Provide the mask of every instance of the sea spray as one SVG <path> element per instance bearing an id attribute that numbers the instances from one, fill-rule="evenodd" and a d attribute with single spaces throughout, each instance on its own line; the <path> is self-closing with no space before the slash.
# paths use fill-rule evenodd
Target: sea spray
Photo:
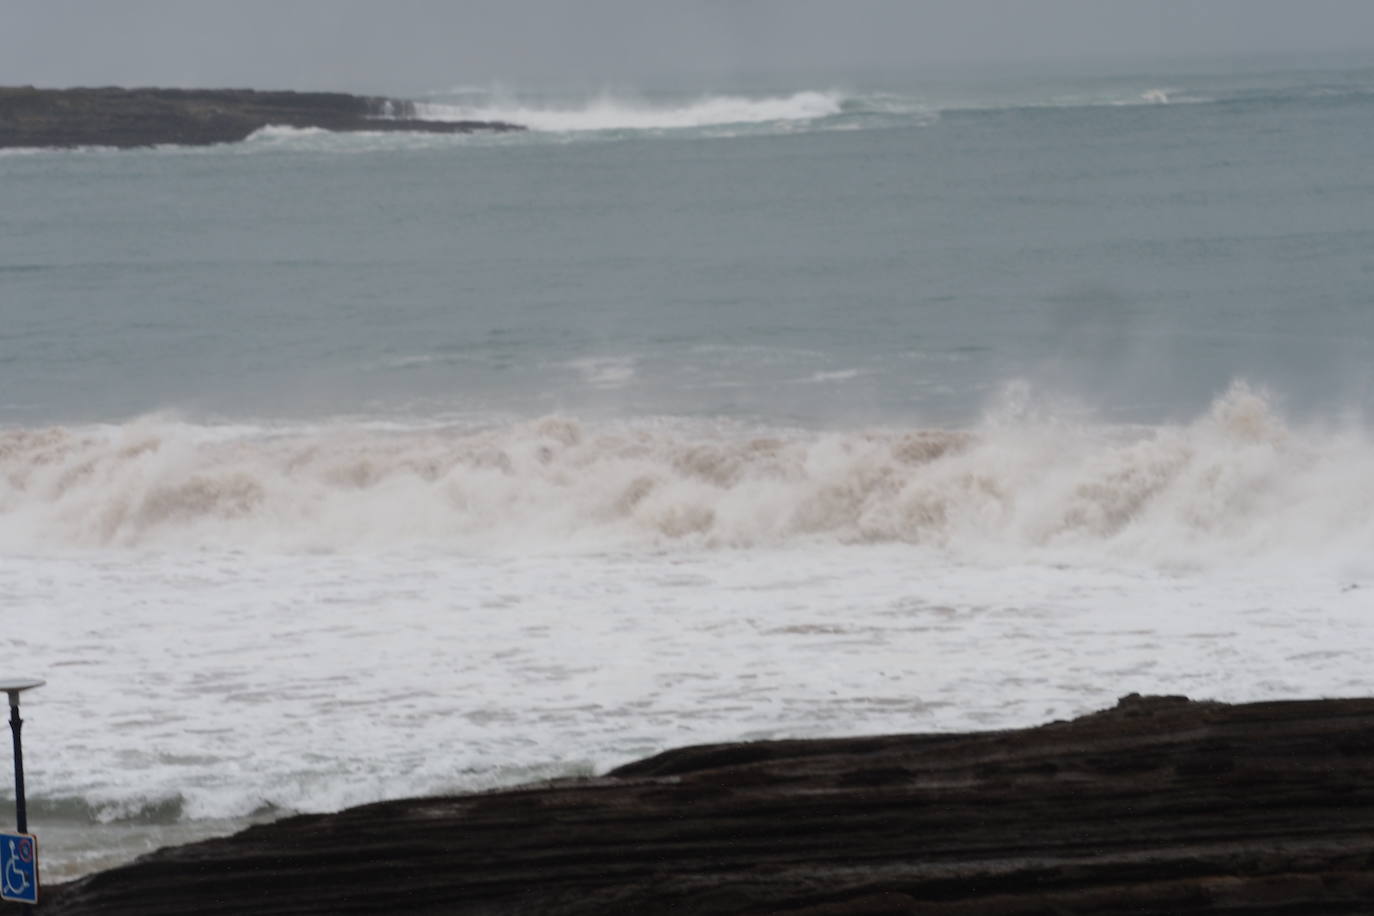
<path id="1" fill-rule="evenodd" d="M 1361 431 L 1301 429 L 1280 418 L 1264 395 L 1238 384 L 1189 424 L 1125 427 L 1001 413 L 967 430 L 873 428 L 847 431 L 813 431 L 658 419 L 595 421 L 550 417 L 489 427 L 372 425 L 340 422 L 301 427 L 207 426 L 154 416 L 112 426 L 11 429 L 0 432 L 0 541 L 13 548 L 117 547 L 368 550 L 429 544 L 460 548 L 618 549 L 739 548 L 804 542 L 921 544 L 966 557 L 1027 556 L 1171 563 L 1206 563 L 1363 550 L 1374 530 L 1374 446 Z"/>
<path id="2" fill-rule="evenodd" d="M 846 97 L 837 91 L 809 91 L 773 96 L 707 95 L 673 102 L 653 101 L 604 93 L 576 104 L 533 103 L 510 96 L 499 96 L 468 104 L 419 103 L 417 112 L 425 118 L 437 120 L 470 120 L 489 117 L 500 111 L 502 118 L 538 131 L 585 131 L 678 129 L 767 122 L 807 121 L 832 116 L 841 112 Z"/>

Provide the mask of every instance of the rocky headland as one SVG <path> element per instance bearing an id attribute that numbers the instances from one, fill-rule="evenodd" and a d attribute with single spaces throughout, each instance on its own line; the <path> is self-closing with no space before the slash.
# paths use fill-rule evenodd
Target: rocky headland
<path id="1" fill-rule="evenodd" d="M 605 776 L 473 795 L 383 802 L 328 815 L 297 816 L 218 839 L 161 850 L 121 867 L 46 889 L 38 913 L 65 916 L 271 914 L 448 914 L 584 916 L 784 913 L 798 916 L 1064 916 L 1068 914 L 1367 914 L 1374 905 L 1374 699 L 1296 701 L 1235 705 L 1132 695 L 1104 712 L 1024 730 L 743 743 L 678 749 L 619 769 Z"/>
<path id="2" fill-rule="evenodd" d="M 520 126 L 503 122 L 426 120 L 418 117 L 412 101 L 334 93 L 216 89 L 97 88 L 41 89 L 30 87 L 0 87 L 0 148 L 100 146 L 126 148 L 170 144 L 199 145 L 236 142 L 269 125 L 344 131 L 411 131 L 439 133 L 522 130 Z"/>

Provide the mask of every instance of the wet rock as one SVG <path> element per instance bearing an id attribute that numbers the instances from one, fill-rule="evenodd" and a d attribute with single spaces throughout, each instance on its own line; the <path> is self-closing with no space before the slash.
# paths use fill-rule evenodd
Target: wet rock
<path id="1" fill-rule="evenodd" d="M 434 121 L 417 118 L 414 102 L 336 93 L 272 92 L 230 89 L 79 88 L 58 90 L 29 87 L 0 87 L 0 148 L 102 146 L 126 148 L 167 144 L 201 145 L 241 141 L 258 129 L 271 125 L 346 131 L 415 131 L 441 133 L 521 130 L 519 126 L 502 122 Z"/>
<path id="2" fill-rule="evenodd" d="M 41 912 L 63 916 L 194 914 L 587 914 L 791 914 L 795 916 L 1062 916 L 1066 914 L 1364 914 L 1374 897 L 1374 699 L 1224 704 L 1132 695 L 1106 711 L 1030 729 L 974 734 L 893 736 L 728 744 L 671 751 L 602 776 L 467 796 L 391 801 L 324 815 L 297 816 L 224 838 L 158 851 L 126 866 L 46 889 Z"/>

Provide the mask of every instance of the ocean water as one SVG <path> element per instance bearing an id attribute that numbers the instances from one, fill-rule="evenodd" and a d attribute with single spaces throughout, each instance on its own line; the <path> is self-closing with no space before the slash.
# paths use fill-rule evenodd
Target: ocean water
<path id="1" fill-rule="evenodd" d="M 532 130 L 505 136 L 347 135 L 269 127 L 240 144 L 198 149 L 0 152 L 0 646 L 4 672 L 48 678 L 24 703 L 30 815 L 51 881 L 124 860 L 151 848 L 294 812 L 593 772 L 679 744 L 752 738 L 1022 726 L 1083 713 L 1135 690 L 1231 700 L 1368 694 L 1374 663 L 1374 139 L 1374 61 L 954 76 L 581 92 L 462 86 L 420 95 L 430 117 L 513 119 Z"/>

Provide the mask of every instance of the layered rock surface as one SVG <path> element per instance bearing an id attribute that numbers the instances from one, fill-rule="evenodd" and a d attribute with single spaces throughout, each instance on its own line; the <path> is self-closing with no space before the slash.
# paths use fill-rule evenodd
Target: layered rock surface
<path id="1" fill-rule="evenodd" d="M 1234 705 L 1130 696 L 1112 709 L 1068 722 L 1015 731 L 747 743 L 681 749 L 621 768 L 607 776 L 466 796 L 384 802 L 329 815 L 297 816 L 224 838 L 158 851 L 128 865 L 47 889 L 39 912 L 63 916 L 188 914 L 598 914 L 791 914 L 795 916 L 1029 916 L 1033 914 L 1364 914 L 1374 907 L 1374 699 L 1303 701 Z"/>
<path id="2" fill-rule="evenodd" d="M 417 117 L 414 102 L 336 93 L 308 93 L 221 89 L 86 88 L 54 90 L 29 87 L 0 87 L 0 148 L 102 146 L 126 148 L 164 144 L 202 145 L 240 141 L 264 126 L 313 127 L 336 131 L 419 131 L 437 133 L 520 130 L 519 126 L 502 122 L 424 120 Z"/>

